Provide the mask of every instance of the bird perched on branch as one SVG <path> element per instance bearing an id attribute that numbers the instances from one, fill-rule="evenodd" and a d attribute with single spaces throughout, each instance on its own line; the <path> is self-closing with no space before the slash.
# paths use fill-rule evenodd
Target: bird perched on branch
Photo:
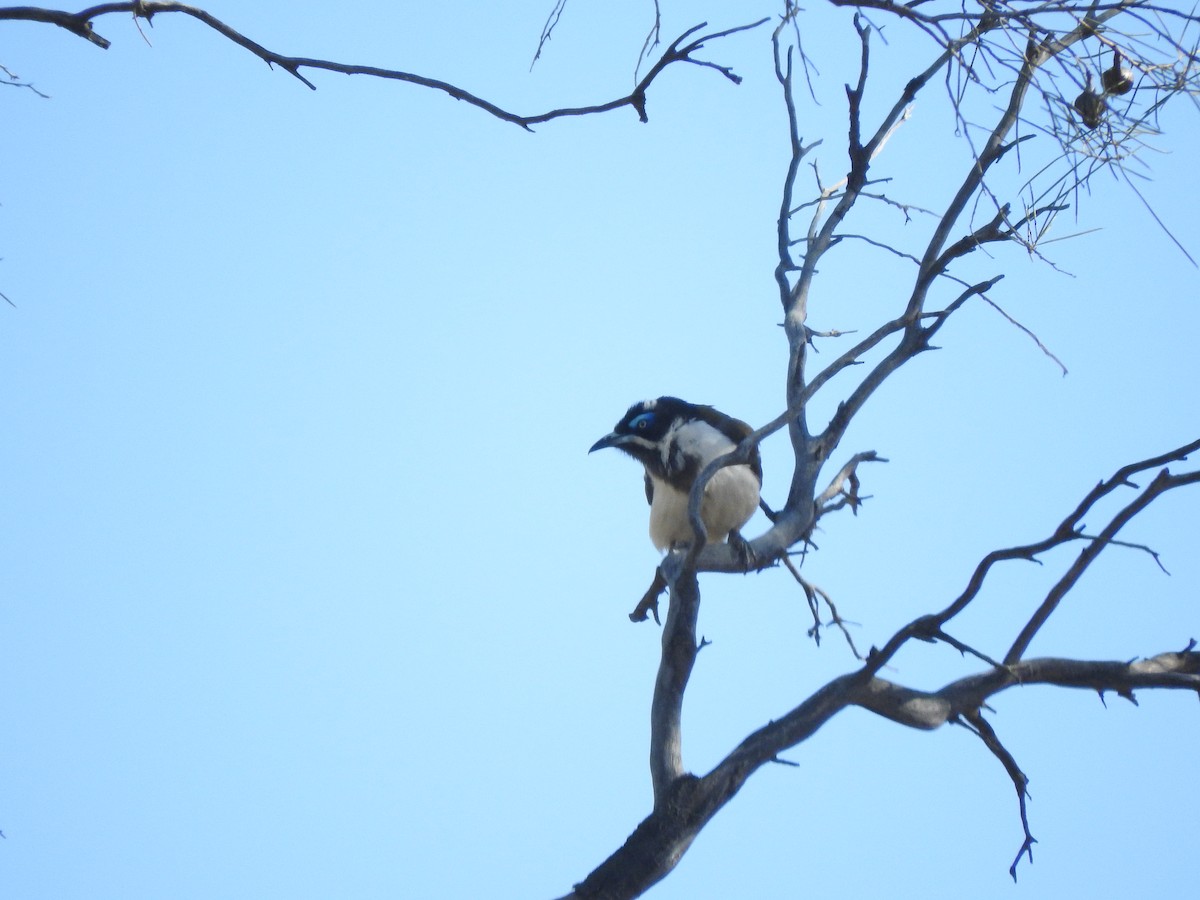
<path id="1" fill-rule="evenodd" d="M 588 452 L 615 446 L 643 464 L 645 471 L 645 492 L 651 508 L 649 531 L 654 546 L 663 552 L 694 541 L 694 532 L 688 517 L 689 492 L 701 471 L 713 460 L 734 450 L 753 431 L 749 425 L 708 406 L 692 404 L 674 397 L 665 396 L 633 405 L 610 433 L 595 443 Z M 731 537 L 740 546 L 744 546 L 739 531 L 758 507 L 762 476 L 760 454 L 755 446 L 747 464 L 730 465 L 718 470 L 705 486 L 700 513 L 710 542 L 722 542 Z"/>

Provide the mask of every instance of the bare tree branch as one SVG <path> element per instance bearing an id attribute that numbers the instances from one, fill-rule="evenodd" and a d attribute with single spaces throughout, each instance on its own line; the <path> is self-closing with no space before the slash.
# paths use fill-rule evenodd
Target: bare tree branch
<path id="1" fill-rule="evenodd" d="M 661 12 L 659 0 L 654 0 L 654 22 L 647 34 L 638 58 L 638 62 L 635 68 L 635 80 L 640 69 L 641 63 L 648 58 L 650 53 L 658 46 L 661 39 Z"/>
<path id="2" fill-rule="evenodd" d="M 1012 664 L 1022 657 L 1033 639 L 1083 573 L 1112 540 L 1122 527 L 1160 495 L 1174 488 L 1186 485 L 1200 483 L 1200 471 L 1177 476 L 1164 469 L 1153 480 L 1136 498 L 1119 512 L 1102 531 L 1098 537 L 1088 542 L 1074 563 L 1054 586 L 1021 632 L 1004 658 L 1005 664 Z"/>
<path id="3" fill-rule="evenodd" d="M 857 508 L 865 498 L 860 496 L 859 491 L 860 484 L 857 474 L 857 467 L 864 462 L 888 462 L 874 451 L 866 451 L 854 455 L 842 468 L 822 493 L 814 501 L 817 508 L 817 519 L 829 512 L 849 506 L 852 512 L 857 512 Z"/>
<path id="4" fill-rule="evenodd" d="M 1010 771 L 1024 776 L 985 722 L 978 712 L 988 698 L 1013 686 L 1044 685 L 1131 694 L 1138 689 L 1186 690 L 1200 694 L 1200 654 L 1189 648 L 1132 662 L 1035 659 L 953 681 L 938 691 L 926 692 L 903 687 L 861 671 L 832 680 L 783 717 L 753 733 L 703 777 L 683 774 L 656 800 L 655 807 L 624 844 L 572 891 L 568 898 L 635 898 L 672 871 L 704 825 L 731 799 L 755 770 L 808 739 L 833 717 L 850 706 L 859 706 L 897 723 L 921 730 L 932 730 L 961 717 L 972 723 L 986 743 Z M 1020 792 L 1024 822 L 1024 798 L 1022 781 Z"/>
<path id="5" fill-rule="evenodd" d="M 823 626 L 820 616 L 820 603 L 824 602 L 830 611 L 831 619 L 829 623 L 839 628 L 855 659 L 863 659 L 848 629 L 848 624 L 840 615 L 831 597 L 826 591 L 804 578 L 791 559 L 785 556 L 782 561 L 802 589 L 813 617 L 814 622 L 808 633 L 819 646 L 821 630 Z"/>
<path id="6" fill-rule="evenodd" d="M 685 691 L 698 650 L 696 635 L 700 598 L 695 572 L 686 570 L 667 578 L 671 588 L 671 599 L 662 638 L 662 658 L 653 694 L 651 716 L 650 767 L 656 805 L 663 802 L 672 784 L 684 774 L 682 758 L 682 706 Z"/>
<path id="7" fill-rule="evenodd" d="M 699 778 L 687 772 L 682 759 L 682 703 L 697 651 L 696 628 L 700 599 L 691 555 L 675 552 L 662 564 L 673 592 L 663 636 L 663 655 L 652 704 L 651 757 L 654 809 L 623 846 L 574 889 L 571 898 L 634 898 L 672 870 L 702 828 L 759 767 L 804 741 L 841 710 L 854 704 L 908 727 L 930 731 L 948 722 L 965 721 L 1006 768 L 1017 790 L 1026 838 L 1011 869 L 1014 878 L 1018 860 L 1031 852 L 1033 840 L 1027 817 L 1024 774 L 979 712 L 988 698 L 1012 686 L 1040 684 L 1114 692 L 1131 699 L 1136 689 L 1183 689 L 1200 693 L 1200 657 L 1191 642 L 1184 651 L 1161 653 L 1147 660 L 1123 662 L 1020 658 L 1025 648 L 1065 594 L 1121 527 L 1169 490 L 1200 482 L 1200 470 L 1173 476 L 1164 468 L 1087 546 L 1030 620 L 1002 664 L 948 636 L 943 626 L 976 597 L 994 563 L 1007 559 L 1030 559 L 1058 545 L 1084 539 L 1080 522 L 1103 500 L 1138 474 L 1174 462 L 1181 462 L 1200 449 L 1200 439 L 1173 450 L 1123 467 L 1090 491 L 1047 539 L 1034 544 L 991 552 L 980 562 L 965 591 L 940 614 L 921 617 L 898 631 L 882 650 L 872 650 L 862 668 L 827 683 L 791 711 L 750 735 L 709 773 Z M 989 664 L 989 670 L 957 680 L 934 692 L 914 690 L 879 677 L 879 672 L 905 642 L 912 639 L 944 642 Z M 870 455 L 848 462 L 833 484 L 850 477 L 856 465 Z M 803 587 L 805 580 L 789 565 Z"/>
<path id="8" fill-rule="evenodd" d="M 758 27 L 766 20 L 693 37 L 708 25 L 706 22 L 691 28 L 674 41 L 628 95 L 603 103 L 578 107 L 557 109 L 534 115 L 521 115 L 507 111 L 493 103 L 447 82 L 403 71 L 372 66 L 348 64 L 313 58 L 287 56 L 265 48 L 202 9 L 187 4 L 145 1 L 101 4 L 73 13 L 36 7 L 0 7 L 0 21 L 33 21 L 56 25 L 106 50 L 110 42 L 95 32 L 92 19 L 115 13 L 129 13 L 150 20 L 155 14 L 178 13 L 194 18 L 272 66 L 281 67 L 314 91 L 317 86 L 302 74 L 303 69 L 319 70 L 399 81 L 440 91 L 455 99 L 472 105 L 497 118 L 529 130 L 535 125 L 566 117 L 603 113 L 628 106 L 634 109 L 643 123 L 647 121 L 646 96 L 651 83 L 664 69 L 675 63 L 690 63 L 717 70 L 736 85 L 741 79 L 728 68 L 693 58 L 692 54 L 703 48 L 705 43 Z M 543 42 L 550 36 L 544 32 Z"/>
<path id="9" fill-rule="evenodd" d="M 980 593 L 988 575 L 997 563 L 1013 560 L 1033 560 L 1045 552 L 1068 543 L 1083 539 L 1082 522 L 1085 516 L 1092 514 L 1098 503 L 1122 487 L 1132 487 L 1131 476 L 1173 462 L 1181 462 L 1200 449 L 1200 439 L 1169 452 L 1121 467 L 1111 478 L 1101 482 L 1086 495 L 1069 515 L 1065 517 L 1048 537 L 1034 543 L 993 551 L 985 556 L 976 567 L 963 592 L 941 612 L 915 620 L 894 634 L 884 646 L 871 654 L 872 672 L 879 672 L 908 640 L 940 631 L 948 622 L 964 610 Z M 1074 585 L 1087 567 L 1111 541 L 1119 529 L 1154 500 L 1173 489 L 1200 481 L 1200 471 L 1175 477 L 1164 468 L 1139 496 L 1116 515 L 1097 538 L 1091 539 L 1079 558 L 1051 592 L 1022 632 L 1029 633 L 1014 644 L 1004 662 L 1009 665 L 1019 659 L 1029 641 L 1062 599 L 1066 588 Z"/>
<path id="10" fill-rule="evenodd" d="M 5 85 L 15 87 L 28 89 L 42 99 L 50 99 L 49 95 L 44 93 L 38 89 L 30 82 L 22 81 L 19 76 L 14 73 L 4 66 L 0 64 L 0 73 L 3 73 L 4 79 L 0 79 L 0 85 Z"/>
<path id="11" fill-rule="evenodd" d="M 541 33 L 536 51 L 530 66 L 531 71 L 539 59 L 545 46 L 550 39 L 553 31 L 560 19 L 566 5 L 567 0 L 556 0 L 554 7 L 548 16 Z"/>

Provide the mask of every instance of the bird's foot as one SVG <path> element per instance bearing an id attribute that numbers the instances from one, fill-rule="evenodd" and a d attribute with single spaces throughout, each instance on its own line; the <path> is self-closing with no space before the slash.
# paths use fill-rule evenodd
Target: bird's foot
<path id="1" fill-rule="evenodd" d="M 749 572 L 760 567 L 760 561 L 758 556 L 754 551 L 751 545 L 737 530 L 729 532 L 727 541 L 735 557 L 745 571 Z"/>
<path id="2" fill-rule="evenodd" d="M 630 620 L 634 622 L 645 621 L 652 614 L 655 622 L 661 626 L 658 610 L 658 601 L 659 597 L 667 587 L 667 582 L 660 569 L 656 569 L 654 579 L 651 585 L 647 590 L 633 611 L 629 615 Z"/>

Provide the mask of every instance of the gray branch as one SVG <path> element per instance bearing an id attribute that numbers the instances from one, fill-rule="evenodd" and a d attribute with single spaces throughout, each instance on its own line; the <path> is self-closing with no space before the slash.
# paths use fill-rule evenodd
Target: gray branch
<path id="1" fill-rule="evenodd" d="M 94 31 L 93 20 L 105 15 L 125 13 L 151 20 L 154 15 L 177 13 L 194 18 L 272 66 L 278 66 L 315 91 L 316 85 L 302 74 L 302 70 L 320 70 L 352 75 L 360 75 L 408 83 L 442 92 L 453 98 L 478 108 L 497 118 L 528 130 L 533 126 L 559 118 L 603 113 L 626 107 L 633 107 L 642 122 L 649 121 L 646 110 L 647 92 L 651 84 L 663 70 L 675 63 L 688 63 L 718 70 L 734 84 L 742 80 L 728 68 L 694 58 L 693 54 L 704 47 L 706 43 L 765 24 L 766 20 L 694 37 L 708 24 L 702 23 L 685 32 L 673 42 L 628 95 L 599 104 L 557 109 L 534 115 L 521 115 L 505 110 L 489 101 L 447 82 L 408 72 L 373 66 L 348 64 L 308 57 L 287 56 L 268 49 L 245 36 L 203 9 L 184 3 L 136 1 L 100 4 L 75 13 L 38 7 L 0 7 L 0 21 L 31 21 L 56 25 L 106 50 L 111 42 Z"/>
<path id="2" fill-rule="evenodd" d="M 932 730 L 962 717 L 981 722 L 980 711 L 987 699 L 1013 686 L 1042 685 L 1132 695 L 1137 690 L 1161 689 L 1200 692 L 1200 654 L 1189 648 L 1132 662 L 1092 661 L 1051 658 L 1029 660 L 956 680 L 936 691 L 926 692 L 904 687 L 861 671 L 832 680 L 783 717 L 751 734 L 705 776 L 682 774 L 656 798 L 655 807 L 623 845 L 562 900 L 622 900 L 638 896 L 672 871 L 701 829 L 731 799 L 758 768 L 807 740 L 832 718 L 850 706 L 858 706 L 897 723 L 921 730 Z M 986 742 L 994 753 L 1004 748 L 992 733 Z"/>

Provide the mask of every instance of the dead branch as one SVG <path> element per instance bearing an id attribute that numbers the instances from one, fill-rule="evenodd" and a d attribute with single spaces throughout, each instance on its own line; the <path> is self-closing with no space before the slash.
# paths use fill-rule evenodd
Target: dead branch
<path id="1" fill-rule="evenodd" d="M 829 624 L 833 625 L 840 630 L 855 659 L 863 659 L 854 642 L 848 628 L 848 623 L 842 618 L 829 594 L 824 590 L 803 577 L 789 557 L 784 556 L 782 562 L 800 586 L 805 595 L 813 620 L 813 625 L 809 630 L 808 634 L 819 647 L 823 622 L 820 617 L 820 604 L 822 600 L 829 609 L 831 617 Z"/>
<path id="2" fill-rule="evenodd" d="M 1158 497 L 1170 490 L 1186 485 L 1200 483 L 1200 472 L 1192 472 L 1181 475 L 1172 475 L 1164 468 L 1139 495 L 1116 515 L 1095 539 L 1089 540 L 1071 567 L 1053 587 L 1023 629 L 1004 658 L 1005 664 L 1012 664 L 1021 658 L 1037 633 L 1089 566 L 1110 543 L 1123 526 Z"/>
<path id="3" fill-rule="evenodd" d="M 476 107 L 499 119 L 530 131 L 533 126 L 560 118 L 603 113 L 629 106 L 637 112 L 640 121 L 647 122 L 646 97 L 650 85 L 663 70 L 675 63 L 688 63 L 718 70 L 733 83 L 740 83 L 741 78 L 727 68 L 692 57 L 707 42 L 752 29 L 765 24 L 766 20 L 693 37 L 708 25 L 703 22 L 685 32 L 673 42 L 628 95 L 600 104 L 552 110 L 544 113 L 526 116 L 507 111 L 493 103 L 447 82 L 403 71 L 372 66 L 347 64 L 315 58 L 287 56 L 265 48 L 202 9 L 186 4 L 170 2 L 131 2 L 100 4 L 75 13 L 36 7 L 18 7 L 0 8 L 0 21 L 32 21 L 56 25 L 104 49 L 110 47 L 110 41 L 94 31 L 93 20 L 103 15 L 127 13 L 150 20 L 155 15 L 177 13 L 194 18 L 272 66 L 278 66 L 315 91 L 316 85 L 301 73 L 306 69 L 366 76 L 408 83 L 442 92 L 455 99 Z"/>
<path id="4" fill-rule="evenodd" d="M 564 10 L 567 0 L 556 0 L 555 4 L 548 17 L 543 27 L 536 51 L 530 65 L 531 71 L 539 59 L 544 48 L 550 39 L 554 29 L 557 25 Z"/>
<path id="5" fill-rule="evenodd" d="M 567 898 L 633 898 L 667 875 L 678 863 L 696 835 L 719 810 L 734 797 L 753 772 L 811 737 L 827 722 L 849 706 L 857 706 L 909 727 L 928 731 L 960 719 L 970 722 L 992 752 L 1006 764 L 1023 799 L 1023 774 L 983 720 L 978 712 L 988 698 L 1015 685 L 1045 685 L 1132 694 L 1133 690 L 1160 689 L 1200 692 L 1200 654 L 1189 647 L 1183 651 L 1161 653 L 1148 659 L 1130 662 L 1036 659 L 960 679 L 934 692 L 916 691 L 867 674 L 866 669 L 832 680 L 787 714 L 750 735 L 705 776 L 682 773 L 656 796 L 654 809 L 616 852 L 579 884 Z"/>
<path id="6" fill-rule="evenodd" d="M 0 64 L 0 72 L 4 77 L 0 79 L 0 85 L 5 85 L 13 87 L 28 89 L 42 99 L 51 99 L 48 95 L 39 90 L 33 83 L 22 81 L 19 76 L 4 66 Z"/>
<path id="7" fill-rule="evenodd" d="M 1037 543 L 991 552 L 978 565 L 964 592 L 940 614 L 921 617 L 898 631 L 881 650 L 872 649 L 863 666 L 824 685 L 787 714 L 752 733 L 704 777 L 688 774 L 682 759 L 682 701 L 697 653 L 696 629 L 700 598 L 695 575 L 683 553 L 671 553 L 662 565 L 671 590 L 671 602 L 663 634 L 663 654 L 652 702 L 651 757 L 654 809 L 620 849 L 577 886 L 570 897 L 635 897 L 672 870 L 700 830 L 737 792 L 755 770 L 803 742 L 846 706 L 859 706 L 902 725 L 928 731 L 954 721 L 966 722 L 1005 766 L 1018 793 L 1026 838 L 1017 859 L 1030 852 L 1032 844 L 1024 798 L 1024 775 L 980 713 L 988 699 L 1012 686 L 1037 684 L 1111 692 L 1132 698 L 1135 690 L 1166 689 L 1200 692 L 1200 655 L 1191 643 L 1182 651 L 1161 653 L 1148 659 L 1125 662 L 1020 658 L 1026 646 L 1085 568 L 1112 540 L 1117 530 L 1169 490 L 1200 482 L 1200 471 L 1171 476 L 1164 468 L 1086 547 L 1078 560 L 1038 609 L 1001 664 L 946 634 L 944 624 L 978 595 L 988 571 L 1005 559 L 1031 559 L 1051 548 L 1083 538 L 1080 521 L 1117 488 L 1131 486 L 1131 476 L 1183 459 L 1200 448 L 1200 440 L 1121 468 L 1090 491 L 1049 537 Z M 942 641 L 989 664 L 987 671 L 961 678 L 932 693 L 905 687 L 878 676 L 880 671 L 906 641 L 913 639 Z"/>
<path id="8" fill-rule="evenodd" d="M 908 640 L 939 631 L 979 595 L 990 572 L 1000 562 L 1015 560 L 1032 560 L 1052 549 L 1083 539 L 1082 520 L 1096 508 L 1098 503 L 1122 487 L 1135 487 L 1129 479 L 1140 473 L 1174 462 L 1181 462 L 1200 449 L 1199 439 L 1169 452 L 1121 467 L 1108 479 L 1097 484 L 1059 524 L 1049 536 L 1037 542 L 994 551 L 986 555 L 975 568 L 964 591 L 942 611 L 913 621 L 895 633 L 881 649 L 873 651 L 870 657 L 872 672 L 877 672 L 888 663 Z M 1136 499 L 1115 515 L 1097 538 L 1091 539 L 1076 561 L 1043 601 L 1004 659 L 1006 665 L 1019 659 L 1033 637 L 1069 590 L 1103 549 L 1113 543 L 1112 539 L 1120 528 L 1159 497 L 1176 488 L 1200 482 L 1200 471 L 1176 476 L 1163 469 Z"/>
<path id="9" fill-rule="evenodd" d="M 671 590 L 669 607 L 662 637 L 662 656 L 653 694 L 651 712 L 650 767 L 656 807 L 665 801 L 672 786 L 684 773 L 682 757 L 682 707 L 685 690 L 698 652 L 697 629 L 700 599 L 698 584 L 694 570 L 683 569 L 666 575 Z"/>
<path id="10" fill-rule="evenodd" d="M 1032 848 L 1036 840 L 1033 836 L 1029 824 L 1027 802 L 1029 798 L 1028 787 L 1028 778 L 1020 768 L 1010 751 L 1002 744 L 993 728 L 984 718 L 981 711 L 977 709 L 964 713 L 963 718 L 968 726 L 983 742 L 990 752 L 1001 762 L 1012 782 L 1018 798 L 1020 820 L 1025 838 L 1009 869 L 1010 874 L 1015 883 L 1017 866 L 1023 856 L 1027 855 L 1031 864 L 1033 860 Z"/>
<path id="11" fill-rule="evenodd" d="M 1042 352 L 1046 356 L 1058 366 L 1064 377 L 1069 373 L 1066 366 L 1042 341 L 1033 330 L 1023 324 L 1008 313 L 998 304 L 990 299 L 983 293 L 979 293 L 980 298 L 1000 314 L 1004 319 L 1031 339 Z"/>
<path id="12" fill-rule="evenodd" d="M 826 488 L 814 501 L 816 508 L 816 520 L 825 514 L 847 506 L 855 513 L 865 498 L 860 496 L 859 491 L 860 484 L 857 475 L 857 467 L 864 462 L 888 462 L 874 451 L 866 451 L 855 454 L 839 471 Z"/>

